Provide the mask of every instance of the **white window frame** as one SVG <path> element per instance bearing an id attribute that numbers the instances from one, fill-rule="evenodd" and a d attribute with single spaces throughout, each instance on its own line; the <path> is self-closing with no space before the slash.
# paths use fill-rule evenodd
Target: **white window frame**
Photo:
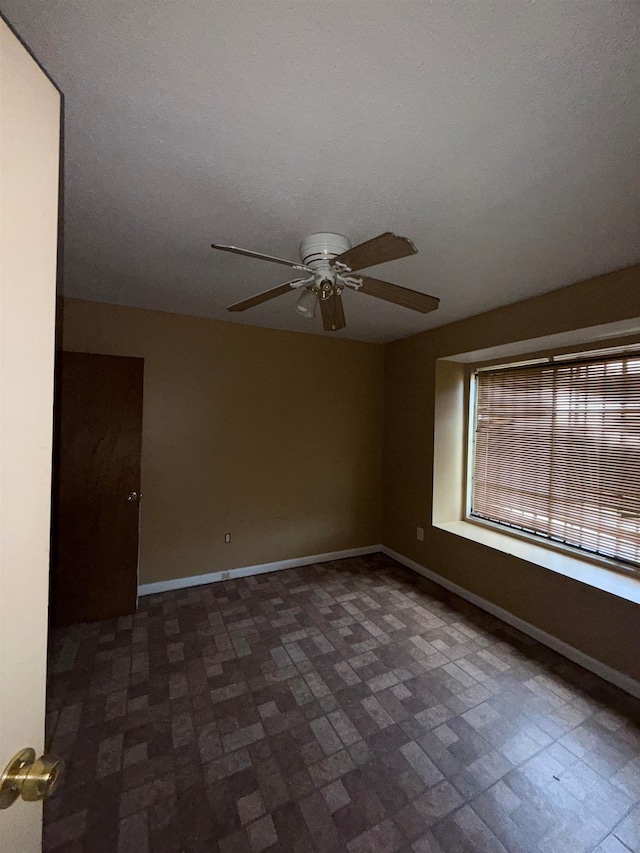
<path id="1" fill-rule="evenodd" d="M 591 356 L 622 355 L 640 352 L 640 343 L 627 343 L 612 347 L 604 345 L 596 349 L 591 342 L 589 345 L 570 352 L 563 352 L 541 357 L 518 360 L 500 361 L 471 366 L 467 382 L 468 406 L 466 425 L 465 472 L 465 497 L 464 518 L 465 522 L 496 531 L 505 536 L 512 536 L 533 543 L 537 546 L 573 556 L 577 559 L 592 563 L 634 578 L 640 579 L 640 571 L 626 563 L 565 543 L 509 525 L 472 515 L 476 434 L 475 428 L 477 413 L 477 373 L 499 367 L 503 369 L 548 363 L 558 363 Z"/>
<path id="2" fill-rule="evenodd" d="M 515 341 L 475 350 L 443 354 L 436 359 L 434 401 L 433 465 L 431 525 L 445 535 L 464 539 L 521 561 L 564 576 L 628 601 L 640 604 L 640 578 L 620 572 L 617 565 L 562 545 L 468 517 L 468 487 L 470 480 L 467 470 L 470 413 L 469 400 L 469 378 L 472 368 L 542 359 L 550 354 L 575 353 L 619 345 L 640 343 L 640 316 L 582 329 L 566 331 L 531 339 Z"/>

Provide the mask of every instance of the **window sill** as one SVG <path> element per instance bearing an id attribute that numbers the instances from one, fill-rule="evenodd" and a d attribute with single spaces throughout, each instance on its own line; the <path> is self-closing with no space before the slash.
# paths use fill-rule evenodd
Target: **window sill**
<path id="1" fill-rule="evenodd" d="M 640 579 L 622 574 L 598 564 L 513 535 L 499 531 L 479 523 L 459 520 L 455 521 L 434 523 L 434 527 L 479 543 L 548 569 L 585 584 L 629 601 L 640 604 Z"/>

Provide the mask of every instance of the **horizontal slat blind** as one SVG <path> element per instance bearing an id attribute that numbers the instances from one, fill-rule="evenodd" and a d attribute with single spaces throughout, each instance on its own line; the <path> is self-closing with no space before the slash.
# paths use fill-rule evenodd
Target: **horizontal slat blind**
<path id="1" fill-rule="evenodd" d="M 471 515 L 514 527 L 640 568 L 640 354 L 481 371 L 477 372 L 476 425 Z"/>

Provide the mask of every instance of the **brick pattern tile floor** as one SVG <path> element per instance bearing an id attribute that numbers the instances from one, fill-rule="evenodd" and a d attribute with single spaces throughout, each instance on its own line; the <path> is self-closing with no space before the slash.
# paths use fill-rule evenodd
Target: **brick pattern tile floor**
<path id="1" fill-rule="evenodd" d="M 69 628 L 52 638 L 47 730 L 50 748 L 68 760 L 66 783 L 45 806 L 44 853 L 260 853 L 264 851 L 406 853 L 627 853 L 640 850 L 640 703 L 493 617 L 378 554 L 144 597 L 135 616 Z"/>

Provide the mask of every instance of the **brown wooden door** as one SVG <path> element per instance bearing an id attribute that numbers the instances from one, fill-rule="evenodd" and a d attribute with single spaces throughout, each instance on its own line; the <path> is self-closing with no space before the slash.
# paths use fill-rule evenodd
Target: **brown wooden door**
<path id="1" fill-rule="evenodd" d="M 51 584 L 51 616 L 54 627 L 135 613 L 137 595 L 138 535 L 142 422 L 143 359 L 136 358 L 65 352 L 60 357 L 58 384 L 58 406 L 54 502 L 53 553 Z"/>

